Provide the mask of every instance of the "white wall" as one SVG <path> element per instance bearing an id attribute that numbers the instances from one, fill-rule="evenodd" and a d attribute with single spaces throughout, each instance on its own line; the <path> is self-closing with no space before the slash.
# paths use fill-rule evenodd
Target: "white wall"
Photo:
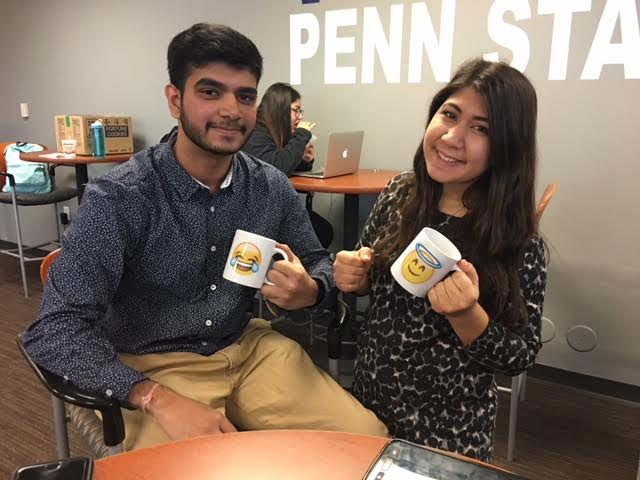
<path id="1" fill-rule="evenodd" d="M 521 64 L 538 90 L 540 162 L 537 193 L 553 180 L 560 186 L 542 221 L 542 230 L 553 249 L 545 313 L 556 325 L 557 337 L 543 348 L 539 363 L 640 386 L 639 326 L 636 300 L 640 293 L 640 260 L 638 216 L 640 163 L 635 149 L 640 121 L 640 82 L 636 60 L 625 57 L 625 47 L 640 59 L 637 0 L 554 1 L 529 0 L 435 0 L 423 2 L 396 1 L 402 7 L 400 81 L 388 83 L 376 56 L 373 84 L 362 84 L 362 45 L 365 7 L 373 7 L 388 35 L 391 3 L 380 0 L 326 0 L 306 6 L 295 0 L 223 1 L 113 0 L 109 2 L 4 0 L 0 46 L 3 69 L 0 78 L 0 130 L 4 139 L 21 138 L 53 145 L 53 115 L 60 113 L 95 113 L 132 115 L 137 149 L 155 143 L 174 123 L 168 114 L 162 91 L 167 80 L 165 54 L 168 42 L 179 31 L 200 20 L 230 24 L 254 39 L 265 58 L 265 72 L 260 88 L 290 78 L 290 14 L 312 14 L 320 29 L 318 53 L 301 63 L 301 89 L 306 119 L 317 121 L 318 158 L 325 154 L 323 141 L 330 131 L 365 129 L 364 167 L 407 169 L 424 128 L 426 108 L 434 91 L 441 85 L 433 76 L 437 69 L 424 54 L 420 83 L 408 83 L 412 4 L 428 8 L 431 23 L 422 23 L 416 31 L 427 32 L 432 24 L 437 39 L 447 28 L 441 26 L 441 11 L 454 7 L 451 50 L 439 45 L 453 69 L 466 58 L 496 51 L 503 59 Z M 355 8 L 355 25 L 337 28 L 339 38 L 353 37 L 353 50 L 336 56 L 338 67 L 355 67 L 355 84 L 325 84 L 325 71 L 326 11 Z M 589 353 L 575 353 L 565 342 L 565 333 L 576 324 L 590 325 L 598 336 L 598 346 Z M 612 55 L 624 57 L 604 66 L 597 79 L 581 79 L 587 58 L 594 53 L 594 40 Z M 317 195 L 316 206 L 337 225 L 341 225 L 342 197 Z M 539 14 L 547 6 L 580 6 L 583 12 L 562 16 Z M 502 6 L 517 11 L 498 15 L 497 26 L 488 27 L 489 12 Z M 19 102 L 29 102 L 32 116 L 25 122 L 19 116 Z M 566 52 L 566 74 L 549 66 L 562 64 L 562 52 Z M 499 28 L 513 30 L 506 40 L 498 39 Z M 607 32 L 607 17 L 616 28 Z M 521 52 L 529 44 L 529 59 Z M 101 171 L 91 166 L 90 176 Z M 549 80 L 554 74 L 565 79 Z"/>

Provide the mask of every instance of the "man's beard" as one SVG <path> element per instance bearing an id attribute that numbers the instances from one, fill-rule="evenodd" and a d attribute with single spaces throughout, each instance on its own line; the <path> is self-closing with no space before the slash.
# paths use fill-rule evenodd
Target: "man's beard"
<path id="1" fill-rule="evenodd" d="M 244 137 L 243 141 L 236 147 L 226 147 L 218 145 L 209 145 L 206 141 L 205 137 L 208 129 L 213 127 L 214 125 L 210 123 L 206 124 L 204 133 L 200 133 L 197 128 L 192 125 L 184 113 L 184 109 L 182 109 L 180 113 L 180 121 L 185 134 L 189 140 L 203 150 L 215 155 L 230 155 L 234 154 L 239 150 L 246 140 L 246 126 L 240 126 L 240 130 Z M 233 128 L 237 126 L 233 124 L 222 124 L 228 128 Z"/>

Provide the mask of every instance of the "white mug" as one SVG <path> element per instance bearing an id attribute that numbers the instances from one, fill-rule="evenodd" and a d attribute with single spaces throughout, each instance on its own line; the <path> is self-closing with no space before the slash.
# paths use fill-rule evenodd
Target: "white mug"
<path id="1" fill-rule="evenodd" d="M 72 154 L 76 153 L 77 141 L 76 139 L 62 139 L 61 142 L 62 152 L 66 154 Z"/>
<path id="2" fill-rule="evenodd" d="M 265 278 L 271 265 L 273 256 L 279 254 L 285 259 L 291 261 L 287 254 L 283 249 L 276 247 L 276 241 L 257 234 L 238 229 L 235 234 L 222 277 L 239 284 L 254 288 L 261 288 L 264 284 L 272 285 L 274 284 Z"/>
<path id="3" fill-rule="evenodd" d="M 419 297 L 426 297 L 427 292 L 447 275 L 451 270 L 459 270 L 457 264 L 461 259 L 461 254 L 452 242 L 436 230 L 429 228 L 423 228 L 409 245 L 391 266 L 391 272 L 396 281 L 408 292 Z"/>

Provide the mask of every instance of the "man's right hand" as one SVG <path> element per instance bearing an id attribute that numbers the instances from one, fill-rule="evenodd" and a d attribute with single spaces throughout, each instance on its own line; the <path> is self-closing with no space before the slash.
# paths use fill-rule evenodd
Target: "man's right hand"
<path id="1" fill-rule="evenodd" d="M 152 398 L 147 404 L 145 409 L 148 414 L 152 415 L 167 434 L 171 440 L 180 440 L 202 435 L 228 433 L 237 431 L 231 422 L 219 411 L 201 403 L 183 396 L 166 387 L 160 385 L 153 393 Z M 129 402 L 137 408 L 141 407 L 142 396 L 149 391 L 151 382 L 145 381 L 134 386 L 129 396 Z"/>
<path id="2" fill-rule="evenodd" d="M 334 272 L 335 284 L 342 292 L 349 293 L 355 293 L 363 295 L 367 293 L 369 289 L 369 285 L 368 274 L 373 256 L 373 251 L 368 247 L 363 247 L 357 251 L 341 251 L 337 253 L 334 263 Z"/>

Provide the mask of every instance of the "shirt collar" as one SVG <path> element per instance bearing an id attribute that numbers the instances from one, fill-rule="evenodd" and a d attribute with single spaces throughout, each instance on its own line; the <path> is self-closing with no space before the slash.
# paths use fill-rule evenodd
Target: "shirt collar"
<path id="1" fill-rule="evenodd" d="M 230 186 L 231 184 L 232 179 L 233 175 L 233 165 L 234 161 L 232 159 L 231 169 L 230 167 L 228 171 L 220 186 L 220 190 L 224 189 Z M 201 182 L 197 179 L 194 177 L 190 177 L 201 186 L 206 189 L 210 191 L 210 187 L 205 184 Z"/>
<path id="2" fill-rule="evenodd" d="M 166 143 L 158 144 L 154 155 L 160 169 L 164 175 L 168 183 L 174 186 L 180 197 L 183 201 L 187 200 L 197 192 L 203 188 L 209 192 L 209 187 L 193 177 L 181 166 L 174 155 L 173 148 L 177 134 L 173 133 Z M 221 184 L 220 190 L 232 187 L 232 180 L 234 176 L 234 172 L 237 168 L 237 153 L 233 158 L 229 169 Z"/>

